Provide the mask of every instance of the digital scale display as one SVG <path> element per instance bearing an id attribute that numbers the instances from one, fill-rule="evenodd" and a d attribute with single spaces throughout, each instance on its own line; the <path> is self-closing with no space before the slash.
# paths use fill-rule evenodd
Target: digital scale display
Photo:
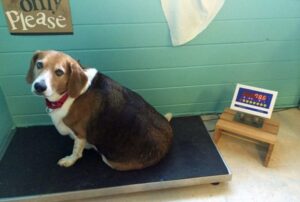
<path id="1" fill-rule="evenodd" d="M 275 102 L 277 96 L 277 92 L 255 87 L 243 85 L 241 84 L 237 84 L 237 85 L 233 99 L 231 104 L 231 108 L 235 110 L 266 118 L 270 118 L 272 113 Z"/>

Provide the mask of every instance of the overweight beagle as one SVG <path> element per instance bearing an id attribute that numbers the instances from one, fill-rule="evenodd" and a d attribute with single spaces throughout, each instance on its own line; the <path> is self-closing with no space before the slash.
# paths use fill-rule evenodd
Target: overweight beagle
<path id="1" fill-rule="evenodd" d="M 103 161 L 112 168 L 118 170 L 128 170 L 141 169 L 155 164 L 161 160 L 166 154 L 170 148 L 173 136 L 171 127 L 169 123 L 171 119 L 172 115 L 168 114 L 164 117 L 160 114 L 138 94 L 122 86 L 115 81 L 93 68 L 86 69 L 82 68 L 80 64 L 70 56 L 58 51 L 38 51 L 33 55 L 28 73 L 26 79 L 28 83 L 32 84 L 32 92 L 38 95 L 45 97 L 46 103 L 46 108 L 55 126 L 61 135 L 70 135 L 74 140 L 74 145 L 72 154 L 61 159 L 57 162 L 60 166 L 67 167 L 72 166 L 82 155 L 84 149 L 93 148 L 97 150 L 101 155 Z"/>

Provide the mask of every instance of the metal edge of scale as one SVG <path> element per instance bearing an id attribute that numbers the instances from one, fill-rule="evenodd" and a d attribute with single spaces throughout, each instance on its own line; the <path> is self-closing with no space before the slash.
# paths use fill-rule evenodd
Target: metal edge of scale
<path id="1" fill-rule="evenodd" d="M 121 186 L 115 187 L 95 189 L 86 190 L 78 191 L 74 191 L 59 193 L 39 195 L 20 197 L 4 198 L 0 199 L 0 202 L 25 202 L 61 201 L 81 200 L 86 199 L 107 196 L 119 195 L 124 194 L 135 193 L 139 192 L 152 191 L 166 189 L 177 188 L 205 184 L 220 182 L 225 182 L 230 180 L 232 176 L 231 172 L 227 175 L 222 175 L 202 177 L 168 181 L 147 183 Z"/>
<path id="2" fill-rule="evenodd" d="M 100 197 L 117 195 L 135 193 L 139 192 L 152 191 L 166 189 L 179 188 L 198 185 L 205 184 L 224 182 L 230 181 L 232 178 L 232 174 L 227 164 L 220 153 L 212 139 L 211 139 L 213 147 L 217 150 L 218 153 L 228 172 L 228 174 L 222 175 L 209 176 L 193 178 L 166 181 L 146 183 L 120 186 L 114 187 L 84 190 L 80 191 L 74 191 L 58 193 L 37 195 L 20 197 L 16 197 L 4 198 L 0 199 L 0 202 L 34 202 L 59 201 L 63 201 L 80 200 Z M 208 132 L 209 138 L 210 136 Z"/>

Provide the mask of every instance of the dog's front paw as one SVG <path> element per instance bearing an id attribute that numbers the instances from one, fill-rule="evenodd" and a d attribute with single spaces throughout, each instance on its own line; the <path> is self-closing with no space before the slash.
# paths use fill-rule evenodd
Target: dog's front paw
<path id="1" fill-rule="evenodd" d="M 58 161 L 58 165 L 62 167 L 69 167 L 73 165 L 76 161 L 78 159 L 74 158 L 71 154 L 70 156 L 67 156 L 63 158 Z"/>

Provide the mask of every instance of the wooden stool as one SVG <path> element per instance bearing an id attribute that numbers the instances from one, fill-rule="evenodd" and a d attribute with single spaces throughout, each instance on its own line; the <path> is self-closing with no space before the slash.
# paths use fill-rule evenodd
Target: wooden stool
<path id="1" fill-rule="evenodd" d="M 214 140 L 216 144 L 220 138 L 223 132 L 226 132 L 237 136 L 249 138 L 258 141 L 269 144 L 268 145 L 268 151 L 265 158 L 264 165 L 265 166 L 267 167 L 269 163 L 273 150 L 277 138 L 277 134 L 279 129 L 279 124 L 278 122 L 271 119 L 266 119 L 265 118 L 264 123 L 262 128 L 257 128 L 241 123 L 237 122 L 233 120 L 236 113 L 236 111 L 229 109 L 225 109 L 225 110 L 222 114 L 216 125 L 214 136 Z"/>

